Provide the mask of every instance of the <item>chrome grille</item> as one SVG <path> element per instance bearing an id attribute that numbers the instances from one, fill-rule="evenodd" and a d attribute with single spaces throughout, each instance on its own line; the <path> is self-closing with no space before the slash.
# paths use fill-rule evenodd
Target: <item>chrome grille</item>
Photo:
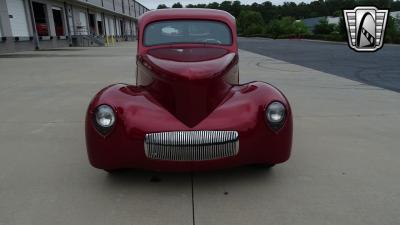
<path id="1" fill-rule="evenodd" d="M 163 132 L 146 134 L 145 139 L 145 153 L 148 158 L 160 160 L 183 161 L 197 161 L 218 159 L 237 155 L 239 150 L 239 140 L 237 131 L 175 131 L 171 132 Z"/>

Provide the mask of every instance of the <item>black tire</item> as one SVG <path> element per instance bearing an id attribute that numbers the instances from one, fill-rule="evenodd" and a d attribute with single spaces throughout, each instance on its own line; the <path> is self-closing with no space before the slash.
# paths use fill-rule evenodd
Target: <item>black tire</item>
<path id="1" fill-rule="evenodd" d="M 266 170 L 270 169 L 276 165 L 277 164 L 257 164 L 255 165 L 257 168 L 264 169 L 268 169 Z"/>
<path id="2" fill-rule="evenodd" d="M 105 171 L 109 174 L 111 175 L 120 173 L 124 170 L 122 169 L 104 169 L 104 171 Z"/>

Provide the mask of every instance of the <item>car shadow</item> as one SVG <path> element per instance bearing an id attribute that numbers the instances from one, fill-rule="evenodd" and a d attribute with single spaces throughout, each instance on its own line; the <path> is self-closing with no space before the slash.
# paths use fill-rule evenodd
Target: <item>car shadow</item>
<path id="1" fill-rule="evenodd" d="M 197 182 L 208 185 L 219 184 L 222 182 L 227 185 L 239 185 L 245 182 L 253 183 L 256 182 L 260 182 L 264 183 L 273 182 L 280 176 L 274 171 L 278 168 L 265 168 L 252 165 L 248 166 L 245 166 L 227 169 L 192 173 L 188 172 L 181 173 L 173 172 L 158 172 L 134 169 L 126 169 L 111 173 L 105 174 L 105 183 L 110 186 L 139 186 L 143 185 L 166 186 L 175 186 L 178 184 L 197 184 Z"/>
<path id="2" fill-rule="evenodd" d="M 279 183 L 279 180 L 282 179 L 279 168 L 264 168 L 258 166 L 250 165 L 231 169 L 216 171 L 212 171 L 197 173 L 193 173 L 193 181 L 194 191 L 207 190 L 213 190 L 218 193 L 226 195 L 231 191 L 241 189 L 245 186 L 250 185 L 260 185 L 264 186 L 274 185 L 275 183 Z"/>

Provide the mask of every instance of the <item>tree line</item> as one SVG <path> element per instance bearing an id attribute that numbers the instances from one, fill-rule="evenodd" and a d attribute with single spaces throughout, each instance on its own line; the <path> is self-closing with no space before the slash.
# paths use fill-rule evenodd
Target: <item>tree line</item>
<path id="1" fill-rule="evenodd" d="M 228 12 L 237 18 L 238 29 L 238 33 L 245 36 L 263 36 L 275 38 L 281 38 L 300 37 L 321 39 L 343 41 L 346 37 L 346 31 L 343 18 L 341 18 L 339 25 L 329 24 L 326 19 L 321 19 L 320 23 L 310 31 L 301 20 L 316 17 L 325 17 L 329 16 L 338 17 L 342 17 L 342 9 L 351 9 L 359 5 L 372 5 L 382 9 L 387 7 L 391 11 L 400 11 L 400 1 L 386 0 L 318 0 L 307 3 L 284 2 L 282 5 L 273 5 L 269 0 L 262 3 L 243 4 L 239 1 L 223 1 L 222 3 L 212 2 L 208 4 L 189 4 L 185 6 L 178 2 L 170 6 L 173 8 L 206 8 L 223 10 Z M 386 41 L 400 43 L 400 18 L 396 19 L 389 17 L 387 24 Z M 157 9 L 168 8 L 166 4 L 160 4 Z"/>

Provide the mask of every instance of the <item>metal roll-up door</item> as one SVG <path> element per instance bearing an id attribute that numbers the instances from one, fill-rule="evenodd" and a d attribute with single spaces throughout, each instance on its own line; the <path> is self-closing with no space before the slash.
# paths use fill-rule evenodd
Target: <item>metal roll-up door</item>
<path id="1" fill-rule="evenodd" d="M 111 35 L 109 25 L 109 17 L 107 16 L 105 16 L 105 27 L 106 33 L 107 35 Z"/>
<path id="2" fill-rule="evenodd" d="M 79 14 L 79 22 L 80 34 L 82 35 L 86 35 L 88 34 L 88 30 L 86 14 L 85 12 L 80 11 Z"/>
<path id="3" fill-rule="evenodd" d="M 96 21 L 102 21 L 102 17 L 100 13 L 96 13 Z"/>
<path id="4" fill-rule="evenodd" d="M 124 23 L 125 34 L 127 35 L 131 35 L 131 26 L 130 25 L 131 21 L 130 20 L 126 20 Z"/>
<path id="5" fill-rule="evenodd" d="M 8 11 L 8 12 L 10 19 L 10 23 L 13 37 L 25 37 L 30 36 L 28 28 L 27 17 L 23 0 L 6 0 Z"/>
<path id="6" fill-rule="evenodd" d="M 67 14 L 69 26 L 71 34 L 75 34 L 75 29 L 74 25 L 72 12 L 72 8 L 71 6 L 67 6 Z"/>
<path id="7" fill-rule="evenodd" d="M 110 29 L 110 35 L 115 35 L 115 27 L 114 24 L 115 26 L 114 21 L 115 23 L 114 19 L 114 18 L 111 17 L 109 21 Z"/>
<path id="8" fill-rule="evenodd" d="M 116 21 L 116 33 L 117 31 L 116 35 L 119 36 L 121 35 L 120 26 L 121 28 L 120 20 L 118 19 L 114 20 Z"/>
<path id="9" fill-rule="evenodd" d="M 136 24 L 134 20 L 132 23 L 132 34 L 135 36 L 137 36 Z"/>

